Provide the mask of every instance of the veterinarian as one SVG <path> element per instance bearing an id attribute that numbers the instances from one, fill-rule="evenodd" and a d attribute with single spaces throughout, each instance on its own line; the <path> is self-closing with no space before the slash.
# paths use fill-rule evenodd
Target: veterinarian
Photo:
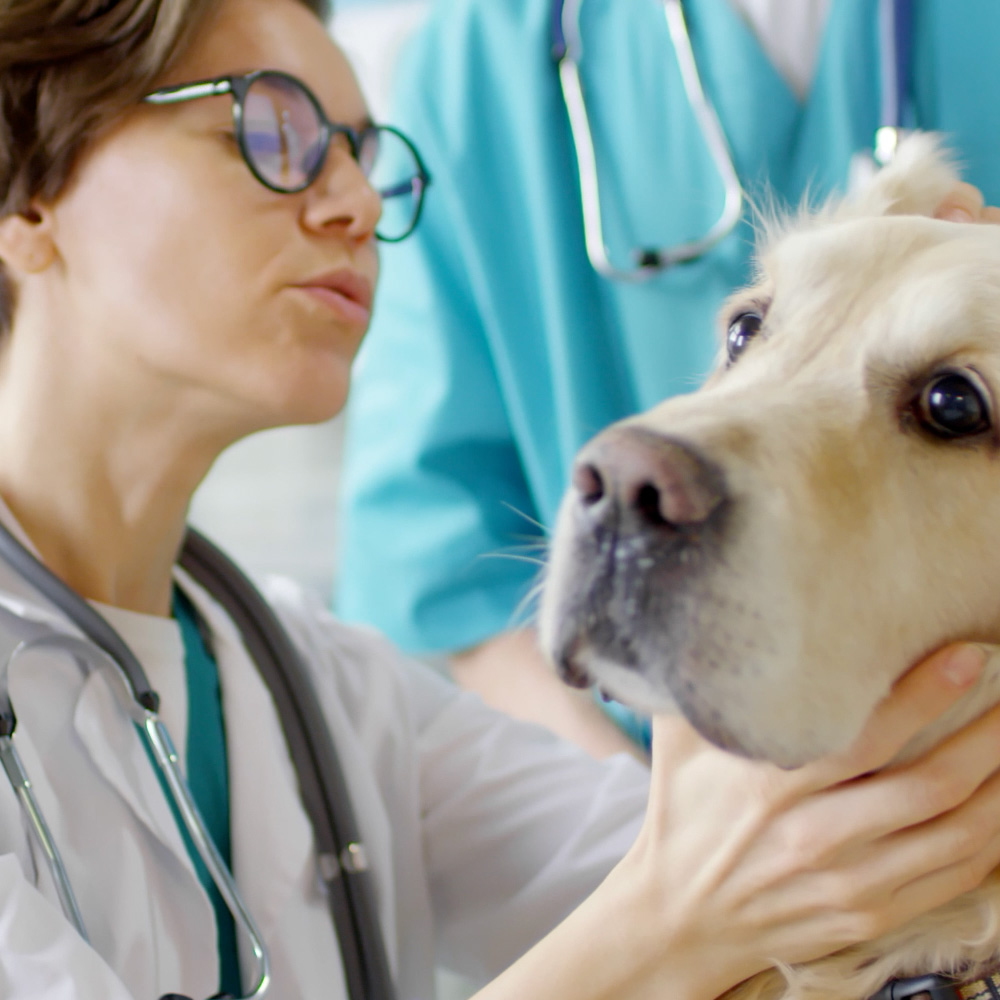
<path id="1" fill-rule="evenodd" d="M 608 423 L 698 385 L 716 352 L 715 313 L 724 296 L 747 280 L 753 215 L 745 199 L 734 214 L 733 174 L 752 202 L 771 190 L 782 205 L 840 190 L 872 159 L 874 132 L 885 120 L 943 131 L 989 202 L 1000 202 L 1000 103 L 992 100 L 1000 8 L 993 0 L 967 0 L 959 15 L 948 0 L 771 2 L 762 0 L 623 0 L 440 0 L 400 66 L 394 115 L 417 140 L 438 186 L 415 238 L 386 256 L 378 313 L 358 371 L 349 416 L 337 608 L 344 616 L 377 625 L 411 652 L 450 652 L 456 678 L 502 708 L 547 723 L 601 755 L 628 744 L 587 696 L 560 686 L 537 654 L 527 602 L 574 454 L 583 442 Z M 623 717 L 630 738 L 645 743 L 648 734 L 635 719 Z M 582 123 L 590 127 L 597 170 L 591 170 Z M 896 12 L 899 30 L 887 38 L 881 21 Z M 695 259 L 662 267 L 679 248 Z M 719 120 L 700 108 L 698 87 Z"/>
<path id="2" fill-rule="evenodd" d="M 1000 859 L 1000 793 L 991 777 L 1000 743 L 1000 714 L 989 715 L 918 765 L 865 778 L 974 682 L 985 657 L 975 646 L 945 650 L 906 676 L 852 751 L 790 774 L 727 758 L 674 720 L 663 720 L 648 811 L 648 771 L 625 755 L 601 763 L 537 727 L 517 723 L 402 658 L 373 633 L 343 627 L 286 581 L 262 597 L 214 548 L 184 527 L 190 495 L 225 445 L 261 427 L 326 419 L 342 406 L 377 272 L 377 237 L 401 239 L 416 222 L 428 177 L 405 137 L 372 127 L 349 66 L 324 30 L 322 7 L 297 0 L 123 0 L 110 4 L 0 2 L 0 657 L 0 992 L 6 1000 L 113 1000 L 219 996 L 429 1000 L 436 957 L 483 982 L 487 1000 L 712 997 L 775 959 L 806 959 L 906 919 L 971 886 Z"/>

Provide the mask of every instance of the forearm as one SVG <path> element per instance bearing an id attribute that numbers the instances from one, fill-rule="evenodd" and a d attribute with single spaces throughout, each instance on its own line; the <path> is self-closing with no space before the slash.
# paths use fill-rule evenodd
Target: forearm
<path id="1" fill-rule="evenodd" d="M 619 752 L 627 752 L 645 762 L 645 755 L 601 710 L 589 692 L 571 688 L 560 680 L 539 650 L 534 630 L 526 629 L 499 635 L 473 648 L 452 657 L 452 671 L 455 679 L 463 688 L 476 692 L 489 704 L 515 717 L 545 725 L 566 739 L 581 746 L 596 758 L 603 758 Z"/>
<path id="2" fill-rule="evenodd" d="M 730 979 L 722 969 L 699 961 L 699 952 L 662 932 L 662 915 L 629 871 L 630 863 L 627 859 L 581 907 L 477 995 L 472 1000 L 665 1000 L 714 1000 L 743 977 L 734 974 Z"/>

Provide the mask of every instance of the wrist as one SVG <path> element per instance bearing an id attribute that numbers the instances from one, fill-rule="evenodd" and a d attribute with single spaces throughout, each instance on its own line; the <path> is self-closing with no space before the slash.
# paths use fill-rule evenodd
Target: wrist
<path id="1" fill-rule="evenodd" d="M 642 865 L 627 857 L 586 901 L 545 938 L 473 999 L 478 1000 L 663 1000 L 713 1000 L 733 983 L 717 985 L 717 976 L 706 977 L 698 952 L 678 936 L 664 933 L 664 909 L 642 879 Z"/>
<path id="2" fill-rule="evenodd" d="M 608 914 L 626 914 L 628 919 L 616 920 L 614 916 L 605 917 L 604 928 L 614 921 L 616 929 L 616 939 L 609 943 L 616 953 L 626 959 L 619 971 L 625 992 L 611 994 L 635 1000 L 660 1000 L 664 997 L 680 1000 L 713 1000 L 735 983 L 717 983 L 718 975 L 706 976 L 709 967 L 704 952 L 683 911 L 658 888 L 654 867 L 648 862 L 641 839 L 611 874 L 602 889 L 607 888 L 609 895 Z"/>
<path id="3" fill-rule="evenodd" d="M 614 943 L 629 960 L 620 970 L 625 989 L 610 996 L 639 1000 L 716 1000 L 740 983 L 769 966 L 748 943 L 722 915 L 717 915 L 697 891 L 698 872 L 691 872 L 690 885 L 679 890 L 675 879 L 670 880 L 672 888 L 664 885 L 661 878 L 662 860 L 658 855 L 663 846 L 647 839 L 645 829 L 629 853 L 600 888 L 612 894 L 604 905 L 604 928 L 614 920 L 625 939 Z M 617 923 L 617 913 L 628 917 Z"/>

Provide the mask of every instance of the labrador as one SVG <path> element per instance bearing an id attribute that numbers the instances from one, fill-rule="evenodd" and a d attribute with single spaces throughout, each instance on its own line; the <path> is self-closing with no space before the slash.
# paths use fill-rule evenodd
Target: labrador
<path id="1" fill-rule="evenodd" d="M 722 312 L 720 361 L 702 389 L 609 427 L 580 451 L 555 530 L 539 622 L 543 647 L 570 683 L 598 685 L 615 698 L 650 714 L 675 705 L 707 740 L 735 753 L 793 767 L 848 746 L 907 666 L 953 639 L 1000 641 L 1000 227 L 938 221 L 930 215 L 957 181 L 957 172 L 933 136 L 915 136 L 902 145 L 894 162 L 856 197 L 762 227 L 755 282 L 729 299 Z M 732 992 L 742 1000 L 785 997 L 864 1000 L 892 977 L 997 963 L 1000 937 L 1000 872 L 982 888 L 879 940 L 851 948 L 786 976 L 765 972 Z M 902 756 L 915 756 L 1000 699 L 1000 677 L 987 673 L 976 689 L 910 745 Z"/>

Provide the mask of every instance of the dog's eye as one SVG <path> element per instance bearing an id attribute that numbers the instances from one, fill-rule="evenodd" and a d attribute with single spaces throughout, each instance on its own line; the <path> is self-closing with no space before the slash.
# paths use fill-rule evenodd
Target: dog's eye
<path id="1" fill-rule="evenodd" d="M 933 378 L 923 389 L 917 401 L 917 415 L 926 429 L 939 437 L 950 438 L 970 436 L 990 429 L 990 413 L 984 391 L 968 375 L 952 372 Z"/>
<path id="2" fill-rule="evenodd" d="M 731 321 L 728 328 L 726 345 L 728 361 L 731 363 L 735 362 L 745 349 L 749 343 L 760 331 L 763 321 L 762 316 L 756 312 L 746 312 L 738 315 Z"/>

